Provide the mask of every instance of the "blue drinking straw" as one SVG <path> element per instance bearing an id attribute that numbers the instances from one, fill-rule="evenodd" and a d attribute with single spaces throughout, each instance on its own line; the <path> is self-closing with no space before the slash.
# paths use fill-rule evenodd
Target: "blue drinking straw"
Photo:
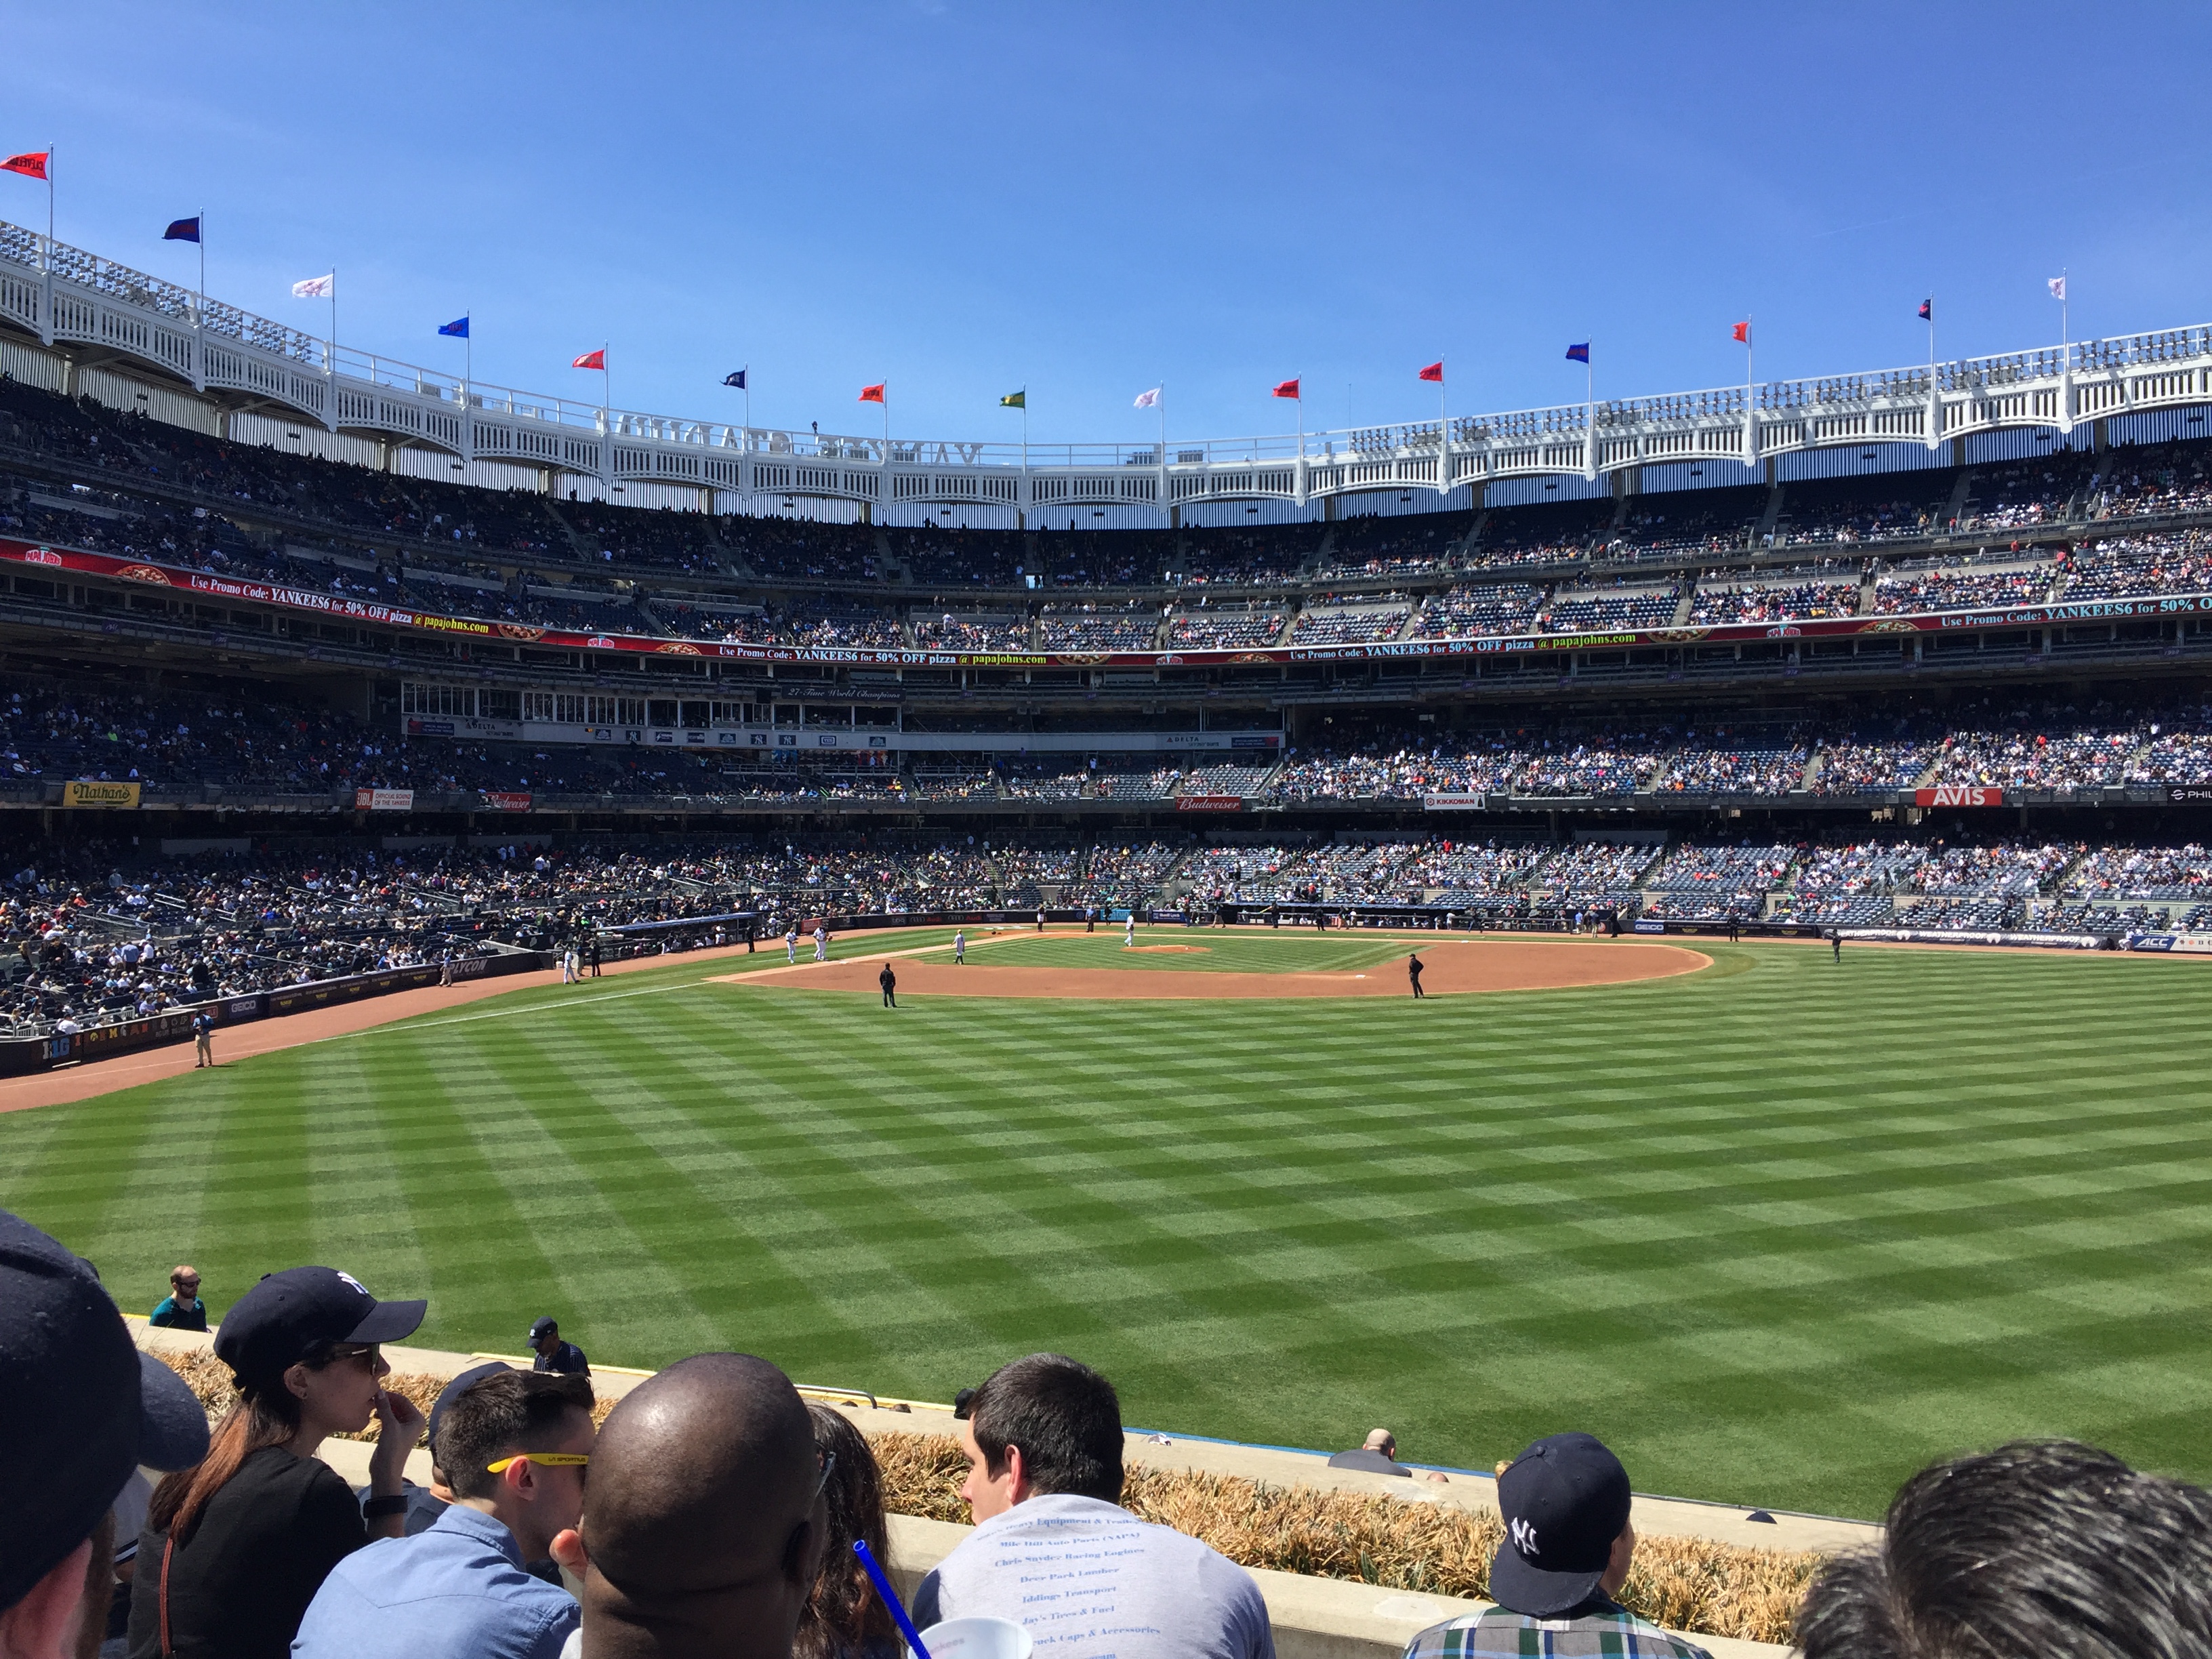
<path id="1" fill-rule="evenodd" d="M 916 1659 L 930 1659 L 929 1654 L 885 1572 L 873 1556 L 864 1539 L 855 1539 L 853 1549 L 872 1579 L 878 1592 L 893 1617 Z"/>

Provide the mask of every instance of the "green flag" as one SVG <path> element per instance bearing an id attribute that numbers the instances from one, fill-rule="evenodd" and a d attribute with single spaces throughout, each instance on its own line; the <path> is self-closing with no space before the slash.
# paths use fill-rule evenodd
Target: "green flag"
<path id="1" fill-rule="evenodd" d="M 1004 396 L 999 400 L 1000 407 L 1023 409 L 1026 409 L 1026 394 L 1025 390 Z"/>

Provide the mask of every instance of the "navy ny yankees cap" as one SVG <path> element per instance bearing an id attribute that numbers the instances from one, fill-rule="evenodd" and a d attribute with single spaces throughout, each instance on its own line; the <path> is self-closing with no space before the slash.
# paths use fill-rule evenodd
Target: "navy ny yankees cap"
<path id="1" fill-rule="evenodd" d="M 1620 1460 L 1595 1437 L 1585 1433 L 1569 1431 L 1530 1444 L 1497 1479 L 1498 1498 L 1506 1529 L 1490 1572 L 1490 1593 L 1501 1607 L 1528 1617 L 1550 1617 L 1565 1612 L 1590 1597 L 1609 1564 L 1612 1546 L 1628 1524 L 1631 1504 L 1629 1479 Z"/>

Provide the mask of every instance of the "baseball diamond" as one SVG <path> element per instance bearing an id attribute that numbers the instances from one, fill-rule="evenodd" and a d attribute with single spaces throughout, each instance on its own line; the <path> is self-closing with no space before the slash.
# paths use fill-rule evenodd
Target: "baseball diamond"
<path id="1" fill-rule="evenodd" d="M 1146 939 L 1204 948 L 1130 955 L 1128 978 L 1194 982 L 1311 972 L 1383 974 L 1391 999 L 1046 1000 L 915 991 L 896 1009 L 816 991 L 775 952 L 693 958 L 579 988 L 547 984 L 114 1094 L 0 1118 L 0 1204 L 64 1227 L 112 1279 L 145 1280 L 189 1258 L 215 1286 L 243 1287 L 276 1253 L 335 1260 L 430 1297 L 424 1340 L 460 1351 L 512 1345 L 513 1285 L 532 1284 L 563 1326 L 587 1318 L 594 1355 L 648 1366 L 718 1346 L 769 1353 L 796 1375 L 860 1380 L 882 1393 L 945 1400 L 1013 1351 L 1080 1348 L 1116 1377 L 1131 1421 L 1220 1437 L 1321 1446 L 1347 1420 L 1389 1421 L 1433 1462 L 1483 1468 L 1566 1415 L 1630 1449 L 1644 1489 L 1869 1517 L 1920 1462 L 1963 1444 L 2063 1432 L 2202 1479 L 2212 1466 L 2199 1426 L 2212 1389 L 2195 1357 L 2212 1289 L 2203 1198 L 2212 1164 L 2192 1039 L 2212 1009 L 2212 978 L 2176 958 L 1991 952 L 1700 941 L 1696 971 L 1634 983 L 1409 1000 L 1398 939 L 1150 929 Z M 950 976 L 1120 955 L 1120 933 L 984 940 L 955 969 L 946 929 L 836 940 L 828 969 L 871 975 L 892 949 L 904 992 L 926 968 Z M 1604 956 L 1636 946 L 1560 942 L 1523 947 Z M 1419 942 L 1442 973 L 1456 945 Z"/>

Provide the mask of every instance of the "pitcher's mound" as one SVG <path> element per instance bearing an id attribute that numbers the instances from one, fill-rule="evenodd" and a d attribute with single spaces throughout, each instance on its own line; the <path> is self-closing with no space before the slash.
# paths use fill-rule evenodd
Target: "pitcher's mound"
<path id="1" fill-rule="evenodd" d="M 1404 957 L 1361 971 L 1265 973 L 943 963 L 894 958 L 897 994 L 1096 1000 L 1263 1000 L 1291 998 L 1409 997 L 1410 990 Z M 1692 973 L 1711 964 L 1709 957 L 1680 946 L 1636 942 L 1483 941 L 1422 944 L 1423 988 L 1427 995 L 1577 988 L 1637 981 Z M 725 976 L 727 984 L 878 994 L 882 959 L 854 958 Z"/>

